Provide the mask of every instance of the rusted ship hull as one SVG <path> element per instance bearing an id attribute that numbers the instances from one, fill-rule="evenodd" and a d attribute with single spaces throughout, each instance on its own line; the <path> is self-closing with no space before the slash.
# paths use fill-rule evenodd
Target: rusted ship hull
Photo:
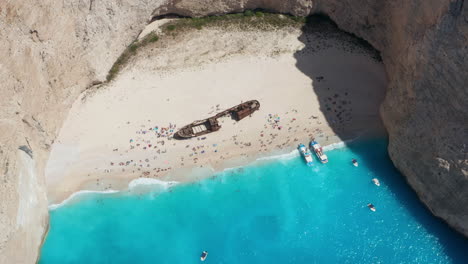
<path id="1" fill-rule="evenodd" d="M 178 131 L 175 133 L 174 138 L 179 139 L 190 138 L 199 136 L 213 132 L 218 130 L 221 128 L 218 123 L 216 119 L 217 118 L 208 118 L 208 119 L 196 121 L 190 124 L 183 127 Z"/>
<path id="2" fill-rule="evenodd" d="M 256 100 L 251 100 L 238 105 L 223 111 L 213 116 L 203 120 L 199 120 L 192 123 L 183 127 L 175 133 L 174 138 L 177 139 L 186 139 L 203 135 L 213 132 L 218 131 L 221 127 L 218 122 L 217 119 L 227 115 L 231 115 L 231 117 L 237 121 L 239 121 L 248 116 L 249 116 L 260 108 L 260 103 Z"/>

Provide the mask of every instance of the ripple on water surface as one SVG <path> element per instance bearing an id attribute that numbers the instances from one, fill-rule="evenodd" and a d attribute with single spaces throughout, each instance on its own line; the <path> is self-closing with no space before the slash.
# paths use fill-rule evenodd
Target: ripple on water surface
<path id="1" fill-rule="evenodd" d="M 90 194 L 79 200 L 51 211 L 51 228 L 43 247 L 40 263 L 200 263 L 199 256 L 204 249 L 210 253 L 205 263 L 462 263 L 467 260 L 468 242 L 429 214 L 392 165 L 386 153 L 386 140 L 369 140 L 351 143 L 348 147 L 327 152 L 330 162 L 325 165 L 315 163 L 314 167 L 306 167 L 300 158 L 262 161 L 246 167 L 225 171 L 203 181 L 173 186 L 168 189 L 138 195 L 125 193 L 113 194 Z M 376 187 L 370 180 L 375 177 L 379 178 L 382 186 Z M 373 213 L 365 206 L 372 202 L 378 209 Z M 349 161 L 357 157 L 360 165 L 356 168 Z"/>

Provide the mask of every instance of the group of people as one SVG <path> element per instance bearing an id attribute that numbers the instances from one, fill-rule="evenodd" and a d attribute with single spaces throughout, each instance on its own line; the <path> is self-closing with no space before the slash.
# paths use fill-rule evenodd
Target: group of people
<path id="1" fill-rule="evenodd" d="M 273 114 L 275 115 L 269 114 L 267 120 L 268 124 L 274 129 L 278 129 L 281 130 L 282 126 L 280 124 L 280 118 L 278 114 Z"/>
<path id="2" fill-rule="evenodd" d="M 162 137 L 171 138 L 172 138 L 174 134 L 176 131 L 176 125 L 171 123 L 170 122 L 168 127 L 156 126 L 148 128 L 147 130 L 141 129 L 138 131 L 136 131 L 136 134 L 142 134 L 151 133 L 151 132 L 155 133 L 158 138 Z"/>

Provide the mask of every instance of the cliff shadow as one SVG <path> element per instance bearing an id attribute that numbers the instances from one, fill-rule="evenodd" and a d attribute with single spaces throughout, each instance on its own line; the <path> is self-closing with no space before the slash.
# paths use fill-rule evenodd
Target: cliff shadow
<path id="1" fill-rule="evenodd" d="M 307 18 L 307 23 L 303 26 L 299 41 L 303 43 L 304 47 L 295 53 L 296 67 L 311 80 L 311 87 L 316 95 L 324 120 L 319 119 L 315 122 L 327 122 L 331 128 L 336 137 L 345 142 L 354 140 L 354 142 L 346 145 L 356 154 L 360 165 L 367 167 L 377 175 L 382 184 L 388 188 L 394 193 L 398 203 L 408 211 L 422 227 L 441 242 L 447 255 L 451 258 L 452 263 L 463 263 L 468 257 L 468 240 L 448 227 L 445 223 L 433 216 L 430 212 L 420 201 L 415 193 L 406 182 L 405 178 L 393 166 L 387 153 L 384 154 L 394 171 L 382 174 L 381 164 L 373 156 L 366 153 L 367 148 L 356 142 L 362 139 L 378 138 L 387 142 L 387 135 L 379 114 L 379 108 L 384 99 L 387 86 L 387 80 L 384 66 L 380 57 L 380 53 L 367 42 L 341 30 L 328 17 L 321 15 L 314 15 Z M 327 136 L 320 133 L 314 135 L 318 141 L 325 140 Z M 378 198 L 369 197 L 369 201 L 375 204 L 378 209 Z"/>

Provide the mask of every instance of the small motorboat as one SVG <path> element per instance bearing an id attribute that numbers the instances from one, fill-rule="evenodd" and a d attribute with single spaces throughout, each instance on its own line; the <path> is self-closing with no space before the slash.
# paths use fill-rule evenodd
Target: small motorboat
<path id="1" fill-rule="evenodd" d="M 375 212 L 376 210 L 375 206 L 373 204 L 369 203 L 367 206 L 371 211 Z"/>
<path id="2" fill-rule="evenodd" d="M 208 255 L 208 252 L 207 251 L 203 251 L 200 257 L 201 262 L 202 261 L 205 261 Z"/>
<path id="3" fill-rule="evenodd" d="M 380 182 L 379 181 L 377 178 L 373 178 L 372 181 L 376 186 L 380 186 Z"/>
<path id="4" fill-rule="evenodd" d="M 328 162 L 328 156 L 323 153 L 323 149 L 321 145 L 313 139 L 310 143 L 310 148 L 313 149 L 316 154 L 316 155 L 321 162 L 321 163 L 325 163 L 324 164 Z"/>
<path id="5" fill-rule="evenodd" d="M 300 145 L 299 143 L 298 149 L 301 154 L 305 160 L 307 165 L 310 166 L 314 165 L 313 164 L 313 160 L 310 152 L 305 145 L 301 143 Z"/>
<path id="6" fill-rule="evenodd" d="M 352 159 L 352 164 L 356 167 L 360 166 L 359 165 L 357 160 L 356 159 Z"/>

